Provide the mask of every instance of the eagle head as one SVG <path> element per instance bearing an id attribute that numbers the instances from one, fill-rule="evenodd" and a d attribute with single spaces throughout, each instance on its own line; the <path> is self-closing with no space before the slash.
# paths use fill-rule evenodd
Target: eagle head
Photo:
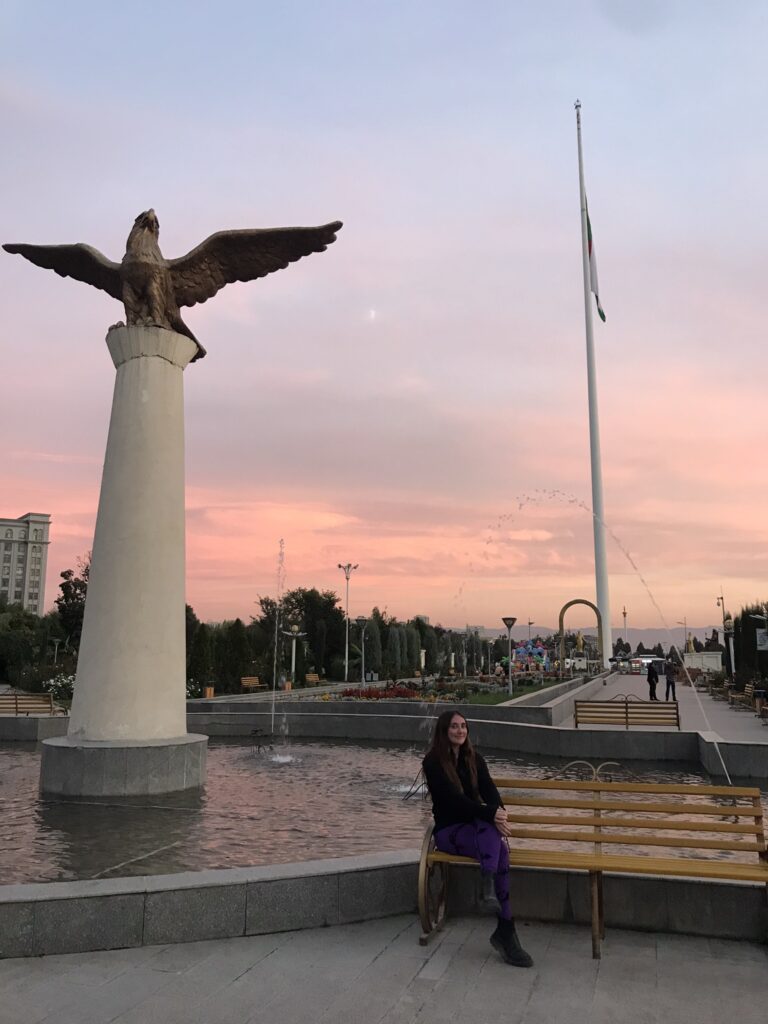
<path id="1" fill-rule="evenodd" d="M 153 208 L 143 212 L 136 217 L 134 224 L 134 229 L 142 229 L 150 231 L 156 238 L 159 234 L 159 221 Z"/>

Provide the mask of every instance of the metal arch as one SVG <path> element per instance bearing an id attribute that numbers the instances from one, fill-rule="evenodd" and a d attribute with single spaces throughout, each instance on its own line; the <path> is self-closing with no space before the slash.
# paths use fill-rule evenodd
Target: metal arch
<path id="1" fill-rule="evenodd" d="M 559 615 L 560 650 L 559 651 L 560 663 L 563 667 L 565 659 L 564 621 L 565 613 L 570 607 L 579 604 L 585 605 L 593 610 L 597 618 L 598 636 L 598 656 L 601 665 L 605 665 L 603 647 L 603 628 L 602 617 L 600 611 L 596 605 L 590 601 L 585 599 L 573 599 L 565 604 L 561 609 Z"/>

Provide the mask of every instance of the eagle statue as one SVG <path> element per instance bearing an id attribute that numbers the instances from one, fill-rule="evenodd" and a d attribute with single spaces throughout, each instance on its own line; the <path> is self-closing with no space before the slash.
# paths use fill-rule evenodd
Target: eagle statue
<path id="1" fill-rule="evenodd" d="M 3 249 L 10 253 L 19 254 L 38 266 L 89 284 L 104 291 L 124 304 L 128 325 L 154 325 L 186 335 L 198 346 L 197 359 L 205 355 L 205 350 L 181 318 L 180 308 L 204 302 L 229 283 L 256 279 L 281 269 L 309 254 L 324 251 L 334 240 L 343 223 L 337 221 L 320 226 L 220 231 L 212 235 L 184 256 L 171 260 L 164 259 L 158 244 L 159 222 L 154 210 L 150 209 L 137 216 L 127 241 L 125 255 L 120 263 L 111 261 L 95 248 L 82 243 L 62 245 L 4 244 Z"/>

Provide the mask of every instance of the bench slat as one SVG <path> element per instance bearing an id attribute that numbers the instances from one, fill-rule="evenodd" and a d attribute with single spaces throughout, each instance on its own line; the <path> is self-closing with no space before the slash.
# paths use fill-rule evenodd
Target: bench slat
<path id="1" fill-rule="evenodd" d="M 543 779 L 516 777 L 493 777 L 497 788 L 532 789 L 546 789 L 605 792 L 648 793 L 656 794 L 669 793 L 680 793 L 689 794 L 693 790 L 696 795 L 720 795 L 730 797 L 746 797 L 753 799 L 756 791 L 755 787 L 715 786 L 702 784 L 666 783 L 621 783 L 596 780 L 577 780 Z"/>
<path id="2" fill-rule="evenodd" d="M 760 848 L 756 842 L 721 839 L 709 839 L 693 836 L 687 838 L 641 835 L 630 833 L 619 834 L 593 831 L 582 832 L 554 829 L 550 831 L 542 829 L 511 829 L 511 838 L 522 839 L 538 839 L 548 841 L 580 842 L 614 844 L 634 846 L 663 846 L 671 848 L 691 848 L 752 852 L 757 852 Z"/>
<path id="3" fill-rule="evenodd" d="M 614 828 L 660 829 L 661 824 L 657 818 L 642 819 L 638 818 L 565 815 L 507 814 L 508 822 L 525 824 L 580 825 L 591 825 Z M 753 824 L 667 820 L 663 822 L 663 829 L 708 832 L 719 832 L 762 836 L 764 831 L 760 823 Z"/>
<path id="4" fill-rule="evenodd" d="M 701 877 L 715 879 L 730 879 L 768 883 L 768 864 L 761 864 L 756 861 L 751 864 L 711 859 L 707 860 L 695 858 L 659 858 L 627 855 L 607 854 L 568 853 L 564 851 L 528 851 L 518 849 L 510 851 L 510 862 L 520 866 L 558 866 L 600 871 Z"/>
<path id="5" fill-rule="evenodd" d="M 527 797 L 505 797 L 505 806 L 560 807 L 574 809 L 588 809 L 638 811 L 653 813 L 676 814 L 685 813 L 693 815 L 716 815 L 721 817 L 742 816 L 755 816 L 754 808 L 745 806 L 724 806 L 682 802 L 675 804 L 601 800 L 588 801 Z"/>
<path id="6" fill-rule="evenodd" d="M 757 862 L 750 864 L 731 861 L 707 860 L 696 858 L 662 858 L 626 855 L 582 853 L 571 851 L 551 851 L 512 849 L 510 853 L 510 865 L 522 867 L 543 867 L 567 870 L 574 869 L 650 875 L 654 874 L 701 877 L 713 879 L 768 883 L 768 864 Z M 427 856 L 428 863 L 441 863 L 472 866 L 477 866 L 478 862 L 474 859 L 435 851 Z"/>

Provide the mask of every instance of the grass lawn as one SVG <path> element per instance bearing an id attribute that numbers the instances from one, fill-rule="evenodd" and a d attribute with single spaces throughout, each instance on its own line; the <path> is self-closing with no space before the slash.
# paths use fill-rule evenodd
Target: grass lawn
<path id="1" fill-rule="evenodd" d="M 512 699 L 506 688 L 491 692 L 483 692 L 470 695 L 463 701 L 468 704 L 487 705 L 496 705 Z M 561 680 L 547 680 L 542 684 L 537 682 L 515 683 L 513 696 L 517 697 L 547 688 L 557 684 Z"/>

